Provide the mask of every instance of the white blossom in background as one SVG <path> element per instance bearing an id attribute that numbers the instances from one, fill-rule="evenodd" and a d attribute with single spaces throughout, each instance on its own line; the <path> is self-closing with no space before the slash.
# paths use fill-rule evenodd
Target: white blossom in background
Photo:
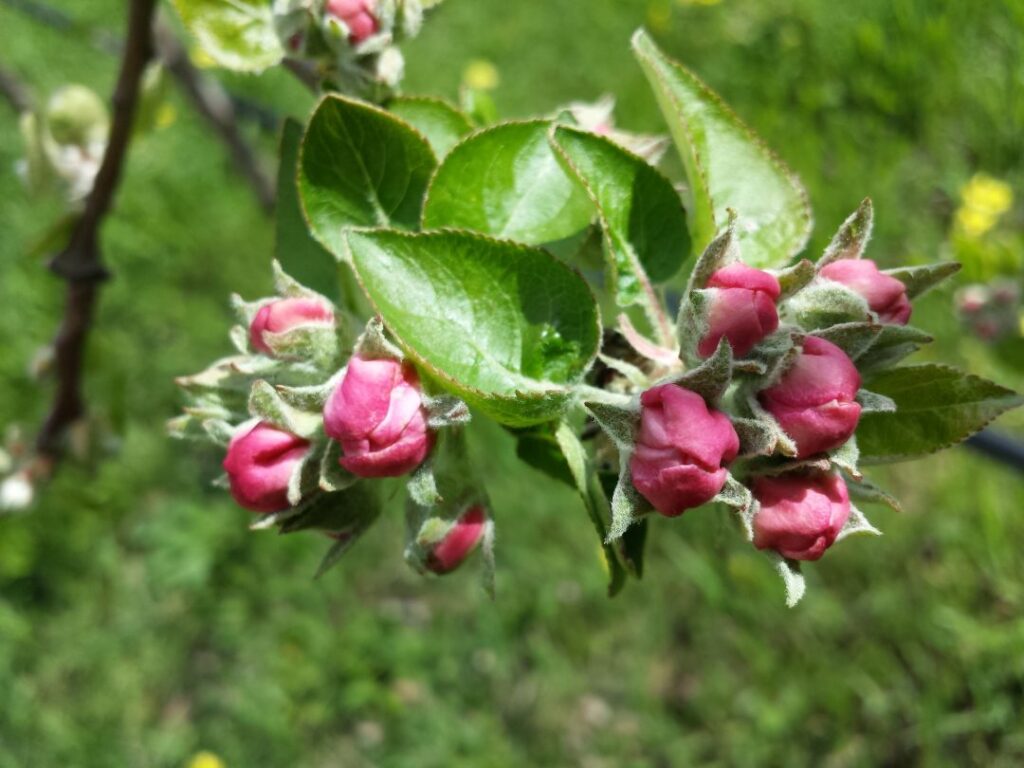
<path id="1" fill-rule="evenodd" d="M 72 207 L 79 207 L 91 190 L 105 153 L 109 129 L 109 117 L 103 101 L 90 89 L 79 85 L 68 85 L 60 88 L 53 94 L 42 113 L 23 113 L 20 123 L 25 152 L 24 158 L 15 164 L 16 173 L 31 192 L 38 192 L 50 187 L 56 187 Z"/>
<path id="2" fill-rule="evenodd" d="M 25 509 L 31 504 L 34 497 L 34 488 L 26 471 L 20 471 L 4 479 L 0 484 L 0 511 L 19 511 Z"/>
<path id="3" fill-rule="evenodd" d="M 616 101 L 613 95 L 606 94 L 593 102 L 572 102 L 565 108 L 579 127 L 587 132 L 606 137 L 616 144 L 640 157 L 652 165 L 657 165 L 667 151 L 670 141 L 667 136 L 636 133 L 615 129 L 614 113 Z"/>

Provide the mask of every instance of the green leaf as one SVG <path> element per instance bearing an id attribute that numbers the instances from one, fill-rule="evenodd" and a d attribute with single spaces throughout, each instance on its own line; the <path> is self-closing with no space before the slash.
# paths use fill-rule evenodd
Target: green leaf
<path id="1" fill-rule="evenodd" d="M 994 383 L 944 365 L 924 364 L 891 369 L 880 373 L 864 384 L 873 392 L 891 399 L 896 403 L 896 412 L 863 413 L 856 435 L 863 464 L 899 461 L 929 454 L 955 444 L 981 429 L 1002 413 L 1021 404 L 1024 398 Z"/>
<path id="2" fill-rule="evenodd" d="M 885 274 L 892 276 L 904 283 L 909 297 L 913 299 L 924 293 L 959 271 L 962 265 L 958 262 L 947 261 L 932 264 L 886 270 Z"/>
<path id="3" fill-rule="evenodd" d="M 628 572 L 636 578 L 641 579 L 643 575 L 644 561 L 644 553 L 648 531 L 648 520 L 643 518 L 634 522 L 616 542 L 619 555 Z"/>
<path id="4" fill-rule="evenodd" d="M 925 345 L 934 341 L 933 337 L 916 327 L 886 324 L 871 347 L 857 359 L 857 367 L 863 374 L 895 366 L 899 362 Z"/>
<path id="5" fill-rule="evenodd" d="M 537 427 L 521 431 L 516 430 L 516 454 L 519 459 L 531 467 L 558 481 L 575 488 L 575 481 L 553 432 L 548 425 L 542 425 Z"/>
<path id="6" fill-rule="evenodd" d="M 861 258 L 873 231 L 873 205 L 870 198 L 865 198 L 857 209 L 843 223 L 828 245 L 823 255 L 816 265 L 817 270 L 835 261 Z"/>
<path id="7" fill-rule="evenodd" d="M 404 121 L 370 104 L 329 94 L 319 102 L 307 128 L 300 151 L 298 186 L 304 212 L 315 236 L 337 257 L 343 253 L 342 234 L 345 228 L 356 226 L 391 226 L 410 229 L 417 227 L 428 182 L 437 162 L 426 139 Z"/>
<path id="8" fill-rule="evenodd" d="M 410 124 L 426 137 L 437 157 L 444 157 L 454 145 L 474 129 L 467 116 L 455 107 L 442 100 L 429 97 L 400 96 L 388 102 L 388 110 Z"/>
<path id="9" fill-rule="evenodd" d="M 544 251 L 463 232 L 438 232 L 413 235 L 392 231 L 351 231 L 347 236 L 348 251 L 362 287 L 398 342 L 437 382 L 505 425 L 524 426 L 557 418 L 571 398 L 571 385 L 579 381 L 596 355 L 600 339 L 600 322 L 594 298 L 582 276 Z"/>
<path id="10" fill-rule="evenodd" d="M 714 354 L 672 381 L 679 386 L 697 393 L 713 406 L 717 406 L 732 381 L 732 349 L 727 339 L 721 338 Z"/>
<path id="11" fill-rule="evenodd" d="M 624 584 L 626 575 L 614 546 L 606 541 L 607 531 L 607 522 L 610 514 L 608 502 L 598 476 L 583 446 L 570 424 L 561 421 L 556 430 L 555 438 L 581 497 L 598 537 L 605 559 L 609 575 L 608 596 L 613 596 L 619 592 Z"/>
<path id="12" fill-rule="evenodd" d="M 280 162 L 277 180 L 276 226 L 275 237 L 275 257 L 284 268 L 299 281 L 335 301 L 339 298 L 336 261 L 310 233 L 301 209 L 296 178 L 298 158 L 303 129 L 299 122 L 288 117 L 283 124 L 280 146 Z"/>
<path id="13" fill-rule="evenodd" d="M 801 562 L 786 559 L 774 551 L 769 551 L 765 553 L 773 564 L 783 581 L 786 593 L 786 605 L 790 608 L 795 607 L 803 597 L 806 591 L 806 582 L 801 570 Z"/>
<path id="14" fill-rule="evenodd" d="M 423 228 L 457 227 L 531 244 L 538 244 L 562 239 L 584 229 L 593 217 L 593 207 L 584 190 L 564 172 L 547 139 L 550 124 L 547 120 L 500 124 L 474 134 L 453 148 L 444 160 L 431 182 L 423 217 Z"/>
<path id="15" fill-rule="evenodd" d="M 690 71 L 665 56 L 644 31 L 640 30 L 633 37 L 633 48 L 654 92 L 682 158 L 689 184 L 690 229 L 696 251 L 705 248 L 726 223 L 728 209 L 734 209 L 739 217 L 737 232 L 747 264 L 760 268 L 784 265 L 805 246 L 811 227 L 811 215 L 805 191 L 795 176 L 733 112 L 703 83 Z"/>
<path id="16" fill-rule="evenodd" d="M 202 50 L 220 66 L 239 72 L 260 72 L 280 62 L 284 54 L 274 24 L 271 3 L 266 0 L 172 0 L 186 27 L 195 38 Z"/>
<path id="17" fill-rule="evenodd" d="M 684 211 L 679 196 L 669 180 L 648 164 L 605 138 L 560 125 L 552 132 L 552 141 L 570 171 L 583 186 L 597 208 L 609 247 L 610 271 L 614 275 L 617 303 L 623 307 L 658 300 L 651 284 L 665 282 L 675 275 L 690 252 L 691 244 Z"/>

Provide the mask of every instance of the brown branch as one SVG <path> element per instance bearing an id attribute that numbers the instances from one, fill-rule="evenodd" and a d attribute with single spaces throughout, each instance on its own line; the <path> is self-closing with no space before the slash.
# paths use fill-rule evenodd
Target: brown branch
<path id="1" fill-rule="evenodd" d="M 274 183 L 261 165 L 257 156 L 239 130 L 235 109 L 229 94 L 216 79 L 203 75 L 192 64 L 186 51 L 168 24 L 158 21 L 155 31 L 157 49 L 166 68 L 176 79 L 200 113 L 213 127 L 228 149 L 235 167 L 249 182 L 262 208 L 268 213 L 273 210 L 276 192 Z"/>
<path id="2" fill-rule="evenodd" d="M 282 62 L 283 67 L 288 71 L 304 86 L 315 96 L 319 96 L 321 92 L 321 80 L 314 66 L 309 62 L 289 57 L 286 57 Z"/>
<path id="3" fill-rule="evenodd" d="M 52 407 L 36 440 L 36 449 L 40 460 L 50 466 L 60 456 L 64 433 L 84 412 L 81 387 L 84 354 L 100 283 L 109 276 L 103 265 L 99 248 L 99 231 L 110 208 L 121 178 L 124 160 L 132 135 L 141 82 L 145 70 L 153 55 L 152 31 L 156 0 L 130 0 L 127 40 L 113 97 L 113 120 L 106 150 L 92 189 L 86 200 L 85 207 L 65 248 L 51 260 L 50 269 L 68 282 L 64 317 L 54 343 L 57 389 Z"/>
<path id="4" fill-rule="evenodd" d="M 27 90 L 21 81 L 15 73 L 5 68 L 0 65 L 0 92 L 15 112 L 20 113 L 31 111 L 32 106 L 31 99 Z"/>

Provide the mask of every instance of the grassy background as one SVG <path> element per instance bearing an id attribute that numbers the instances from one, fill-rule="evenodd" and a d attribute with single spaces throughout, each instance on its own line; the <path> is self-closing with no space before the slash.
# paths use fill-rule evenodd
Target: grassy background
<path id="1" fill-rule="evenodd" d="M 266 293 L 273 232 L 209 131 L 175 95 L 177 122 L 138 143 L 103 244 L 116 277 L 105 289 L 89 357 L 88 397 L 95 416 L 92 459 L 68 463 L 29 515 L 0 519 L 0 766 L 181 766 L 206 749 L 231 766 L 736 766 L 1019 765 L 1024 761 L 1024 527 L 1022 478 L 963 449 L 872 475 L 903 498 L 905 514 L 869 509 L 884 538 L 845 542 L 809 572 L 809 595 L 795 612 L 783 608 L 781 586 L 765 561 L 746 547 L 722 511 L 709 509 L 656 525 L 645 580 L 609 602 L 586 517 L 572 494 L 515 462 L 510 440 L 482 421 L 472 429 L 476 455 L 488 474 L 499 530 L 499 600 L 485 600 L 472 567 L 446 580 L 422 582 L 401 563 L 402 525 L 392 514 L 324 580 L 309 579 L 327 541 L 247 532 L 247 515 L 209 485 L 219 459 L 165 440 L 162 423 L 179 405 L 171 379 L 227 351 L 228 293 Z M 661 131 L 656 109 L 626 46 L 632 29 L 647 23 L 669 51 L 696 69 L 804 177 L 818 218 L 812 255 L 866 193 L 875 198 L 879 227 L 870 253 L 881 262 L 933 260 L 943 254 L 960 186 L 979 169 L 1024 189 L 1024 5 L 930 0 L 728 0 L 712 5 L 630 0 L 450 0 L 408 49 L 410 91 L 454 94 L 468 60 L 488 58 L 503 76 L 495 97 L 504 114 L 523 115 L 612 91 L 623 127 Z M 51 388 L 26 376 L 26 361 L 53 335 L 62 289 L 27 251 L 58 210 L 52 202 L 27 200 L 10 170 L 21 149 L 10 111 L 0 113 L 0 425 L 37 424 Z M 71 79 L 108 93 L 116 63 L 81 36 L 49 30 L 1 3 L 2 58 L 41 94 Z M 932 355 L 963 363 L 1019 388 L 1022 382 L 959 334 L 946 291 L 922 301 L 919 323 L 942 337 Z M 301 116 L 309 101 L 281 72 L 258 78 L 226 77 L 233 90 Z M 122 1 L 80 0 L 58 3 L 92 26 L 120 33 Z M 270 155 L 275 139 L 252 133 Z M 1019 206 L 1008 225 L 1020 232 Z"/>

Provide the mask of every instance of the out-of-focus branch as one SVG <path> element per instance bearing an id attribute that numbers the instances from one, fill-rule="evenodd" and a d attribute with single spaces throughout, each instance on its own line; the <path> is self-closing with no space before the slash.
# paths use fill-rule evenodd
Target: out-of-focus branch
<path id="1" fill-rule="evenodd" d="M 282 63 L 285 69 L 293 74 L 313 95 L 320 95 L 320 79 L 314 66 L 308 62 L 292 58 L 285 58 Z"/>
<path id="2" fill-rule="evenodd" d="M 157 49 L 166 69 L 173 75 L 200 113 L 216 131 L 228 149 L 235 167 L 249 182 L 263 209 L 268 213 L 273 210 L 275 199 L 275 184 L 260 163 L 259 158 L 240 132 L 233 103 L 229 94 L 216 79 L 203 75 L 192 64 L 186 51 L 168 24 L 158 21 L 155 32 Z"/>
<path id="3" fill-rule="evenodd" d="M 16 74 L 0 65 L 0 92 L 16 113 L 28 112 L 32 107 L 31 99 L 27 90 Z"/>
<path id="4" fill-rule="evenodd" d="M 81 381 L 85 348 L 91 325 L 100 283 L 108 277 L 99 248 L 99 231 L 110 209 L 121 178 L 124 159 L 131 140 L 143 73 L 154 54 L 153 27 L 156 0 L 130 0 L 127 39 L 113 96 L 113 120 L 106 150 L 92 189 L 86 200 L 85 207 L 65 248 L 51 260 L 50 269 L 67 282 L 65 313 L 54 343 L 55 367 L 57 388 L 51 410 L 37 436 L 36 449 L 39 459 L 50 467 L 61 455 L 63 438 L 68 428 L 84 414 L 84 406 L 81 391 Z"/>

